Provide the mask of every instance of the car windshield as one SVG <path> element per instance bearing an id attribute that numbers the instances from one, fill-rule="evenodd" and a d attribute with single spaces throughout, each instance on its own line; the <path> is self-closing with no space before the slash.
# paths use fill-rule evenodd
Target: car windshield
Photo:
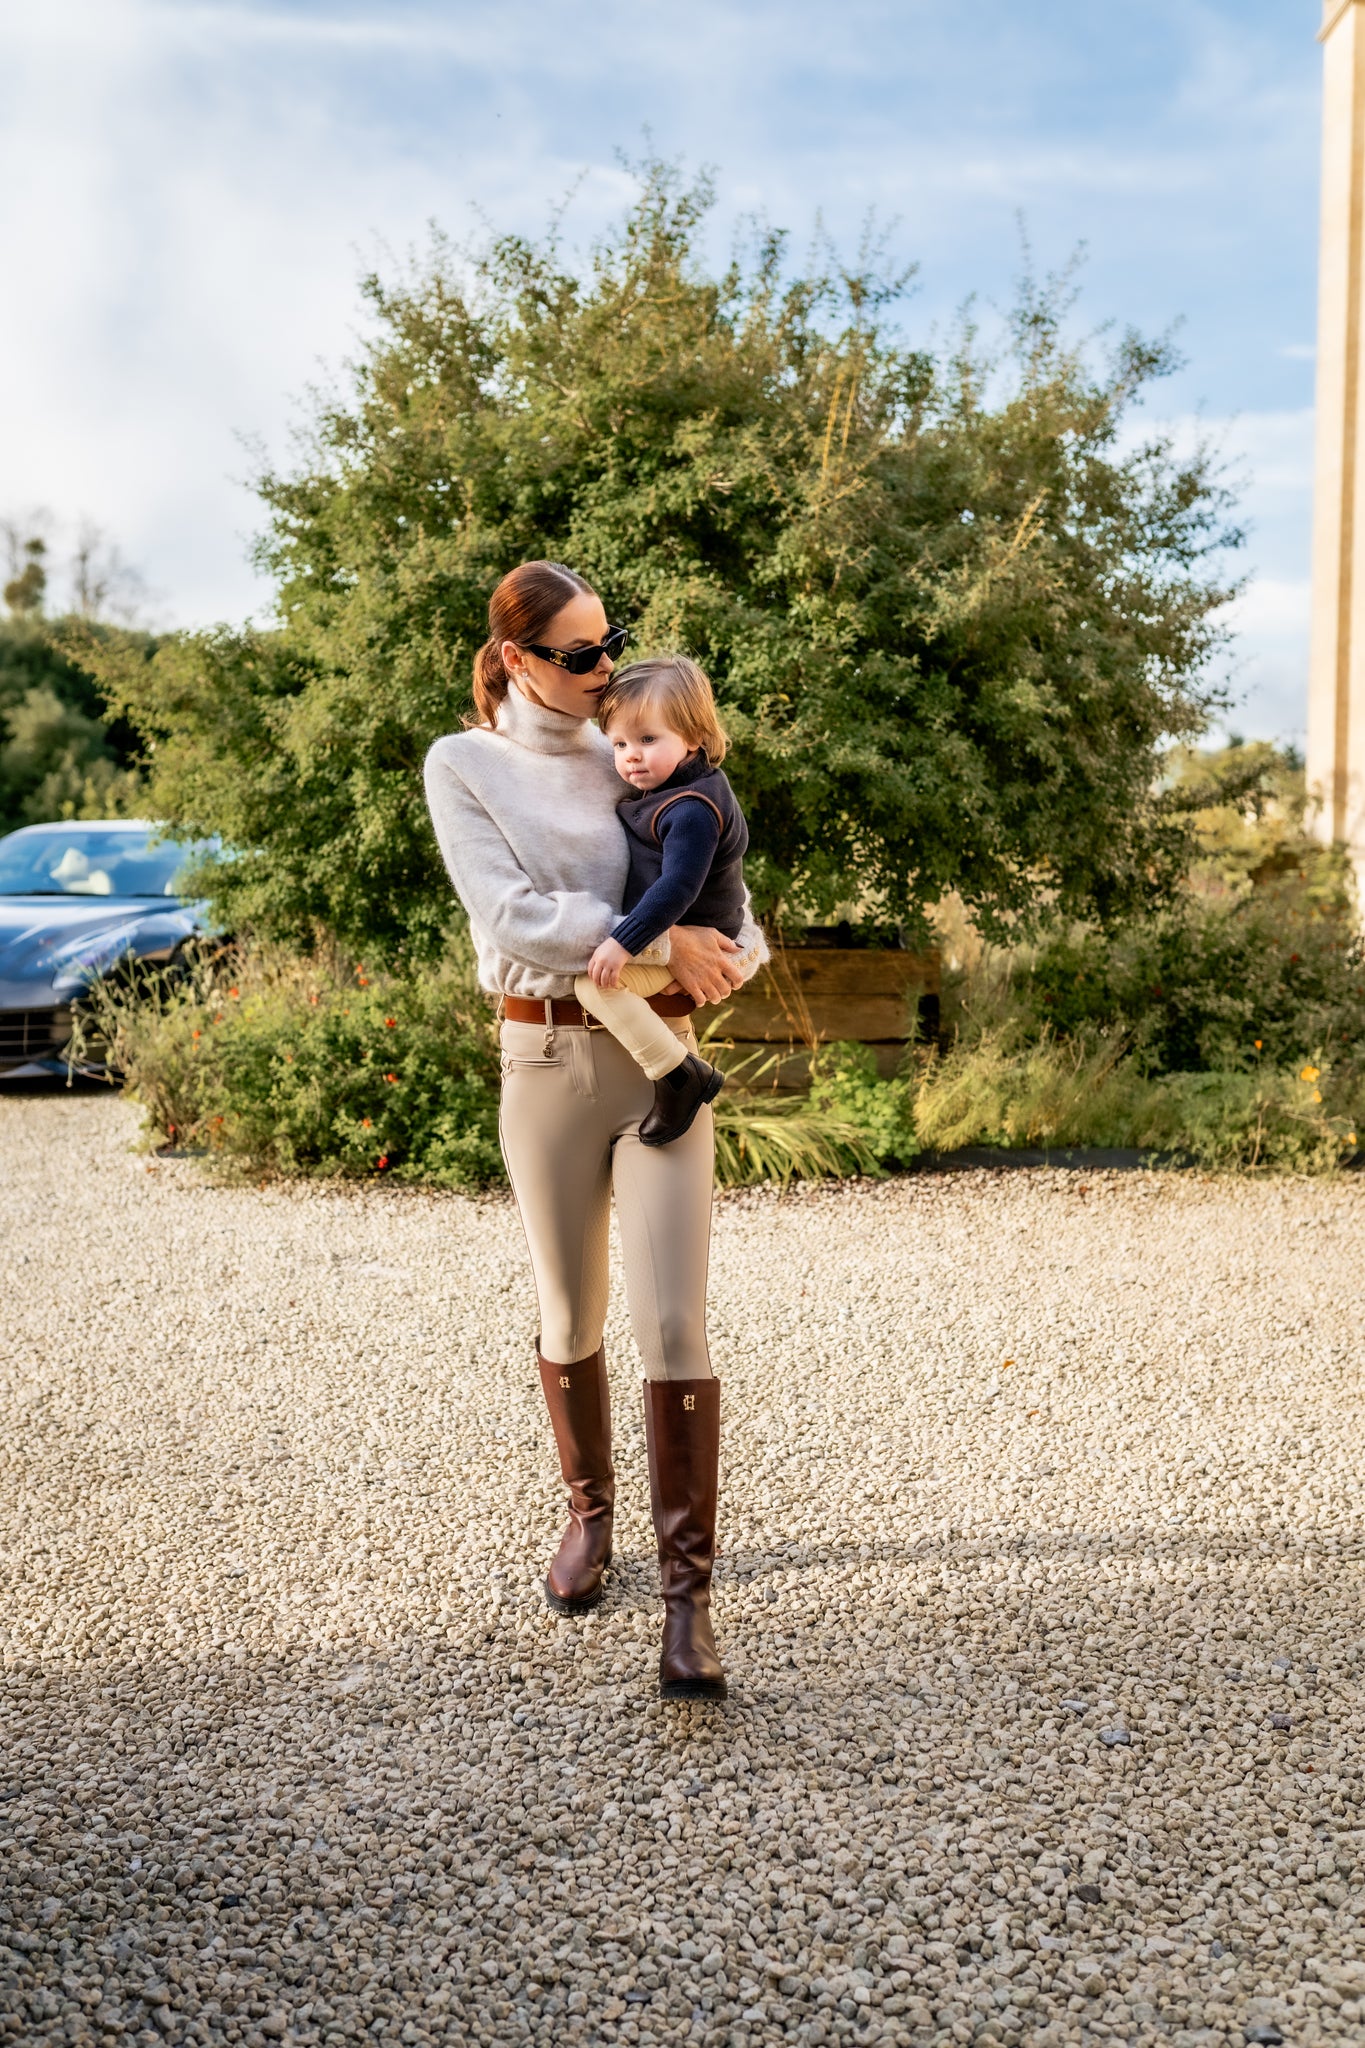
<path id="1" fill-rule="evenodd" d="M 22 828 L 0 839 L 0 895 L 66 895 L 113 898 L 161 898 L 178 895 L 177 882 L 191 856 L 205 848 L 158 838 L 153 827 L 116 829 L 76 824 L 56 830 L 46 827 Z"/>

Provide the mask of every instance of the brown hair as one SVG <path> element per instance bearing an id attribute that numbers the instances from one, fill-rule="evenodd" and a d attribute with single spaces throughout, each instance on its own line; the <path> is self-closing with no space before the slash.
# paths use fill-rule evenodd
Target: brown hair
<path id="1" fill-rule="evenodd" d="M 692 747 L 703 749 L 712 767 L 720 766 L 728 749 L 728 740 L 720 722 L 710 681 L 700 666 L 684 655 L 675 654 L 637 661 L 613 673 L 598 701 L 597 722 L 605 733 L 612 718 L 625 710 L 640 713 L 652 709 L 667 727 Z"/>
<path id="2" fill-rule="evenodd" d="M 542 559 L 523 563 L 503 575 L 493 591 L 488 606 L 489 637 L 477 652 L 473 667 L 473 692 L 478 724 L 493 728 L 499 708 L 511 684 L 500 653 L 504 640 L 523 645 L 541 640 L 555 616 L 578 594 L 593 594 L 591 585 L 562 564 Z"/>

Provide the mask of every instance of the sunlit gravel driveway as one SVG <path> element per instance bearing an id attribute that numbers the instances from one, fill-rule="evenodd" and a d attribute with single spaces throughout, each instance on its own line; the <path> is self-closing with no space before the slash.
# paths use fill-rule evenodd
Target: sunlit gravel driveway
<path id="1" fill-rule="evenodd" d="M 717 1619 L 733 1692 L 724 1707 L 662 1705 L 652 1694 L 658 1618 L 634 1357 L 617 1299 L 609 1332 L 624 1513 L 607 1601 L 592 1618 L 555 1619 L 538 1594 L 561 1503 L 532 1365 L 534 1303 L 510 1205 L 375 1189 L 211 1187 L 191 1162 L 151 1163 L 131 1150 L 135 1113 L 104 1096 L 0 1096 L 0 2038 L 20 2042 L 900 2043 L 1360 2042 L 1365 2036 L 1362 1579 L 1365 1184 L 1237 1184 L 1170 1176 L 979 1172 L 720 1204 L 713 1266 L 714 1348 L 726 1416 Z"/>

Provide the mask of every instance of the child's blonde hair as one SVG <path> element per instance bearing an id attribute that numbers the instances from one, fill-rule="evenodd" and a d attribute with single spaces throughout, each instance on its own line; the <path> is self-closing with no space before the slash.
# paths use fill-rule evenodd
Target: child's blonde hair
<path id="1" fill-rule="evenodd" d="M 721 765 L 728 748 L 728 740 L 720 723 L 710 680 L 699 665 L 683 654 L 674 654 L 636 661 L 612 674 L 598 702 L 597 723 L 605 733 L 612 719 L 624 712 L 641 713 L 652 710 L 666 727 L 688 743 L 689 747 L 703 749 L 712 768 Z"/>

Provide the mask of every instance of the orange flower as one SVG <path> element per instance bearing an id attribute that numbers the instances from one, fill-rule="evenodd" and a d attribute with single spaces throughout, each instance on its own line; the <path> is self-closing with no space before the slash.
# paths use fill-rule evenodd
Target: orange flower
<path id="1" fill-rule="evenodd" d="M 313 1005 L 317 1005 L 320 1001 L 319 993 L 315 992 L 310 995 L 309 1001 Z"/>
<path id="2" fill-rule="evenodd" d="M 1262 1048 L 1263 1041 L 1259 1038 L 1254 1041 L 1254 1046 L 1257 1051 L 1261 1050 Z"/>
<path id="3" fill-rule="evenodd" d="M 389 1072 L 384 1075 L 385 1082 L 392 1084 L 396 1083 L 398 1079 L 396 1073 Z"/>
<path id="4" fill-rule="evenodd" d="M 231 987 L 228 992 L 229 998 L 233 1000 L 239 999 L 239 989 L 236 987 Z"/>
<path id="5" fill-rule="evenodd" d="M 367 1128 L 371 1126 L 372 1120 L 366 1116 L 361 1119 L 362 1126 Z"/>
<path id="6" fill-rule="evenodd" d="M 197 1029 L 192 1032 L 192 1040 L 197 1041 L 202 1035 L 200 1030 Z"/>
<path id="7" fill-rule="evenodd" d="M 1318 1079 L 1320 1070 L 1315 1066 L 1308 1064 L 1301 1070 L 1300 1079 L 1305 1082 L 1313 1082 Z"/>
<path id="8" fill-rule="evenodd" d="M 397 1020 L 393 1017 L 385 1017 L 385 1027 L 390 1029 L 397 1028 Z"/>
<path id="9" fill-rule="evenodd" d="M 357 978 L 360 986 L 365 986 L 369 985 L 367 977 L 360 973 Z"/>
<path id="10" fill-rule="evenodd" d="M 387 1155 L 380 1155 L 377 1161 L 377 1167 L 380 1171 L 386 1169 L 389 1163 Z"/>

